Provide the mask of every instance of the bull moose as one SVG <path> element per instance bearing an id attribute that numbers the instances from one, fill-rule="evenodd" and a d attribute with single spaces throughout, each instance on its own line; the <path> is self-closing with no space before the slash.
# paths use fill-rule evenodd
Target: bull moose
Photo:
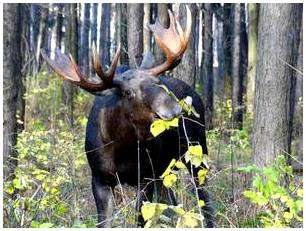
<path id="1" fill-rule="evenodd" d="M 170 25 L 168 29 L 163 28 L 158 22 L 149 26 L 157 43 L 166 55 L 166 61 L 159 65 L 154 66 L 154 61 L 144 62 L 137 68 L 124 71 L 116 71 L 121 46 L 119 45 L 108 71 L 104 72 L 95 48 L 93 48 L 93 63 L 97 76 L 101 79 L 100 83 L 90 82 L 82 73 L 73 58 L 57 51 L 54 61 L 43 54 L 44 58 L 56 73 L 65 79 L 95 95 L 94 102 L 87 123 L 85 147 L 88 161 L 92 172 L 92 188 L 98 214 L 98 227 L 106 227 L 108 199 L 118 182 L 140 187 L 137 203 L 138 210 L 144 200 L 151 200 L 154 189 L 153 184 L 148 184 L 148 179 L 153 179 L 161 175 L 173 158 L 177 159 L 187 151 L 187 141 L 196 141 L 202 146 L 205 153 L 207 153 L 205 130 L 200 124 L 204 124 L 204 109 L 203 104 L 198 94 L 182 81 L 162 75 L 178 65 L 187 47 L 191 31 L 191 12 L 187 6 L 186 28 L 184 32 L 178 21 L 174 18 L 173 13 L 169 10 Z M 170 120 L 182 114 L 182 108 L 174 97 L 160 85 L 166 86 L 179 100 L 188 96 L 192 97 L 192 104 L 200 116 L 184 122 L 180 119 L 178 128 L 169 130 L 154 138 L 150 132 L 150 124 L 158 118 Z M 207 227 L 214 227 L 214 221 L 213 212 L 207 191 L 199 188 L 198 192 L 199 198 L 206 202 L 202 212 L 206 220 Z M 139 215 L 139 224 L 143 226 L 143 221 Z M 185 131 L 188 137 L 184 136 Z"/>

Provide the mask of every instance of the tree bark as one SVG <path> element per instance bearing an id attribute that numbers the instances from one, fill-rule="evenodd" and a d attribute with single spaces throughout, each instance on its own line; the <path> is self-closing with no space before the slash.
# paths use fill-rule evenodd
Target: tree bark
<path id="1" fill-rule="evenodd" d="M 242 127 L 243 119 L 243 113 L 245 112 L 245 108 L 243 100 L 243 96 L 245 93 L 245 89 L 247 73 L 248 63 L 248 40 L 246 24 L 246 9 L 245 4 L 241 3 L 240 6 L 240 16 L 241 14 L 240 23 L 240 55 L 239 76 L 239 82 L 238 103 L 238 112 L 240 117 L 240 121 L 238 121 L 238 124 L 242 124 L 241 125 L 240 129 Z"/>
<path id="2" fill-rule="evenodd" d="M 21 53 L 21 25 L 20 4 L 3 4 L 3 75 L 3 160 L 5 164 L 4 171 L 4 179 L 7 179 L 11 173 L 12 174 L 17 163 L 16 159 L 14 159 L 17 155 L 14 149 L 16 143 L 17 121 L 16 117 L 18 93 L 21 82 L 21 62 L 22 58 Z"/>
<path id="3" fill-rule="evenodd" d="M 81 51 L 82 57 L 82 69 L 84 74 L 88 76 L 89 76 L 89 67 L 90 69 L 89 62 L 89 40 L 90 22 L 90 3 L 85 3 L 84 6 L 84 19 L 82 27 L 82 53 Z"/>
<path id="4" fill-rule="evenodd" d="M 290 128 L 289 126 L 291 117 L 290 108 L 290 97 L 292 89 L 292 80 L 294 75 L 294 71 L 288 64 L 295 66 L 297 61 L 299 40 L 300 29 L 302 14 L 302 4 L 261 4 L 259 13 L 258 34 L 258 55 L 255 84 L 255 97 L 253 149 L 253 155 L 254 163 L 260 166 L 270 165 L 276 156 L 287 152 L 290 153 Z"/>
<path id="5" fill-rule="evenodd" d="M 233 127 L 236 128 L 241 128 L 242 124 L 242 85 L 240 69 L 241 69 L 241 33 L 241 11 L 240 4 L 235 4 L 234 9 L 234 24 L 233 33 L 234 39 L 233 37 L 232 56 L 232 72 L 231 70 L 232 78 L 232 115 Z"/>
<path id="6" fill-rule="evenodd" d="M 64 10 L 64 4 L 60 3 L 56 5 L 58 9 L 57 14 L 56 24 L 57 22 L 56 30 L 56 48 L 57 46 L 60 50 L 61 49 L 61 45 L 63 34 L 63 29 L 62 31 L 64 16 L 63 18 Z"/>
<path id="7" fill-rule="evenodd" d="M 36 55 L 36 59 L 37 67 L 36 71 L 37 73 L 40 69 L 41 65 L 43 61 L 41 55 L 41 49 L 44 49 L 45 53 L 48 55 L 50 54 L 50 50 L 48 48 L 48 26 L 49 8 L 49 4 L 42 4 L 42 8 L 41 10 L 42 12 L 40 20 L 39 33 L 37 41 Z"/>
<path id="8" fill-rule="evenodd" d="M 232 89 L 232 54 L 233 39 L 234 11 L 234 4 L 230 3 L 226 3 L 223 7 L 223 13 L 224 11 L 223 20 L 223 37 L 224 55 L 225 67 L 224 72 L 225 70 L 224 83 L 224 94 L 226 99 L 231 99 Z"/>
<path id="9" fill-rule="evenodd" d="M 218 15 L 219 15 L 216 19 L 215 29 L 213 32 L 213 36 L 215 40 L 216 48 L 217 52 L 217 56 L 216 58 L 218 63 L 218 67 L 216 69 L 214 73 L 214 89 L 215 94 L 220 98 L 218 99 L 222 99 L 224 98 L 224 94 L 225 68 L 225 64 L 223 36 L 223 28 L 222 12 L 219 12 Z M 216 12 L 215 15 L 217 15 Z"/>
<path id="10" fill-rule="evenodd" d="M 66 4 L 67 25 L 66 30 L 65 44 L 67 49 L 67 53 L 70 53 L 74 59 L 74 60 L 78 61 L 78 13 L 77 15 L 78 9 L 78 4 L 73 3 L 75 4 Z M 66 81 L 63 81 L 62 88 L 62 103 L 63 103 L 68 107 L 69 121 L 70 126 L 73 127 L 74 122 L 73 117 L 74 106 L 73 103 L 73 98 L 76 90 L 74 86 L 70 82 Z"/>
<path id="11" fill-rule="evenodd" d="M 31 44 L 30 37 L 31 15 L 31 9 L 30 4 L 20 4 L 22 26 L 21 47 L 22 54 L 21 67 L 21 72 L 22 76 L 20 80 L 19 92 L 18 92 L 17 115 L 18 120 L 17 127 L 18 132 L 22 131 L 24 128 L 25 104 L 25 102 L 24 95 L 26 91 L 26 76 L 30 73 L 32 69 L 31 64 L 32 64 L 31 60 L 33 56 L 32 55 L 30 46 Z"/>
<path id="12" fill-rule="evenodd" d="M 127 16 L 128 30 L 128 46 L 129 64 L 130 68 L 137 68 L 140 64 L 142 60 L 143 46 L 143 23 L 144 9 L 144 5 L 142 4 L 128 4 L 127 7 L 127 12 L 128 18 Z"/>
<path id="13" fill-rule="evenodd" d="M 110 36 L 110 31 L 111 11 L 111 4 L 109 3 L 103 3 L 102 6 L 101 18 L 100 35 L 100 52 L 102 64 L 102 65 L 106 66 L 105 65 L 109 66 L 110 64 L 110 43 L 111 45 Z"/>
<path id="14" fill-rule="evenodd" d="M 198 14 L 197 4 L 188 4 L 190 10 L 192 15 L 192 27 L 187 49 L 186 50 L 180 64 L 173 70 L 173 75 L 174 77 L 182 80 L 192 87 L 193 89 L 195 86 L 195 78 L 196 74 L 195 73 L 196 69 L 195 50 L 195 29 L 194 24 L 196 20 L 195 20 Z M 186 11 L 185 4 L 180 4 L 179 10 L 180 12 L 179 17 L 179 21 L 183 29 L 184 30 L 185 30 L 186 18 Z"/>
<path id="15" fill-rule="evenodd" d="M 303 68 L 303 22 L 301 23 L 300 40 L 298 54 L 298 58 L 296 67 L 297 71 L 295 71 L 292 81 L 291 105 L 291 113 L 293 113 L 293 117 L 290 122 L 291 130 L 291 137 L 292 141 L 291 148 L 291 154 L 297 158 L 300 163 L 303 163 L 303 106 L 302 102 L 303 96 L 303 74 L 302 76 Z M 294 161 L 293 164 L 294 166 Z"/>
<path id="16" fill-rule="evenodd" d="M 37 46 L 37 44 L 39 33 L 40 24 L 37 22 L 40 22 L 41 14 L 41 7 L 36 4 L 31 4 L 31 9 L 32 27 L 31 44 L 31 51 L 35 54 L 36 54 Z"/>
<path id="17" fill-rule="evenodd" d="M 255 3 L 249 3 L 248 6 L 248 14 L 249 18 L 248 23 L 248 63 L 247 84 L 246 97 L 247 105 L 246 103 L 247 111 L 247 112 L 252 114 L 253 116 L 254 106 L 254 100 L 255 82 L 256 70 L 257 52 L 258 30 L 258 23 L 259 5 Z"/>
<path id="18" fill-rule="evenodd" d="M 117 39 L 117 43 L 118 45 L 120 41 L 122 45 L 122 49 L 120 55 L 120 60 L 119 58 L 120 65 L 126 64 L 127 66 L 128 64 L 128 55 L 127 51 L 128 49 L 127 22 L 127 6 L 126 4 L 118 3 L 116 5 L 116 25 Z"/>
<path id="19" fill-rule="evenodd" d="M 144 52 L 147 52 L 151 50 L 151 38 L 152 34 L 148 26 L 150 23 L 150 17 L 151 5 L 150 3 L 146 3 L 145 5 L 144 3 L 144 11 L 143 34 L 143 48 Z"/>
<path id="20" fill-rule="evenodd" d="M 92 6 L 92 17 L 91 22 L 92 20 L 91 27 L 91 31 L 90 48 L 89 54 L 90 59 L 89 61 L 91 73 L 91 76 L 94 76 L 96 72 L 95 71 L 93 67 L 92 60 L 91 62 L 92 52 L 92 46 L 94 43 L 97 48 L 97 23 L 98 7 L 98 3 L 93 3 Z"/>
<path id="21" fill-rule="evenodd" d="M 207 129 L 211 129 L 213 126 L 213 87 L 214 83 L 213 74 L 213 36 L 212 23 L 213 19 L 212 4 L 203 4 L 203 8 L 204 18 L 202 26 L 202 47 L 203 45 L 202 62 L 201 75 L 203 79 L 204 87 L 204 94 L 205 116 L 205 122 Z"/>
<path id="22" fill-rule="evenodd" d="M 161 3 L 157 4 L 157 16 L 156 18 L 164 28 L 168 28 L 170 23 L 168 14 L 169 4 L 165 3 Z M 154 52 L 155 50 L 155 62 L 157 66 L 165 61 L 165 56 L 163 52 L 155 42 Z M 194 20 L 193 23 L 195 23 Z"/>

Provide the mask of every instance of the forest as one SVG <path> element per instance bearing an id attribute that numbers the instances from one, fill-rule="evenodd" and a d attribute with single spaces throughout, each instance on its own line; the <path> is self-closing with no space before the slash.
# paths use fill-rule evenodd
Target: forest
<path id="1" fill-rule="evenodd" d="M 205 114 L 205 132 L 208 155 L 200 145 L 189 146 L 184 158 L 168 160 L 162 173 L 151 180 L 160 182 L 163 187 L 163 200 L 144 201 L 139 212 L 136 206 L 139 191 L 130 185 L 119 183 L 112 192 L 111 199 L 113 206 L 108 212 L 108 226 L 116 228 L 138 227 L 137 217 L 142 216 L 145 227 L 193 228 L 205 226 L 205 219 L 201 211 L 206 202 L 199 198 L 198 191 L 201 186 L 210 195 L 215 227 L 222 228 L 303 227 L 303 19 L 303 4 L 297 3 L 267 4 L 247 3 L 80 3 L 4 3 L 3 9 L 3 228 L 58 228 L 62 227 L 87 228 L 96 227 L 99 219 L 92 190 L 92 174 L 85 152 L 86 126 L 95 97 L 75 84 L 60 77 L 51 64 L 58 59 L 60 54 L 70 54 L 82 74 L 92 83 L 100 82 L 96 61 L 101 62 L 103 70 L 112 69 L 114 59 L 118 62 L 116 70 L 141 69 L 143 60 L 150 51 L 156 64 L 168 63 L 169 55 L 160 45 L 162 37 L 156 40 L 157 28 L 149 26 L 157 21 L 165 28 L 174 26 L 169 10 L 173 12 L 183 31 L 188 30 L 189 10 L 191 14 L 191 25 L 188 43 L 175 68 L 167 70 L 165 78 L 181 80 L 200 96 L 204 106 L 202 112 L 188 103 L 189 99 L 178 101 L 187 115 L 177 118 L 181 121 L 189 115 Z M 151 131 L 154 137 L 176 125 L 161 118 Z M 199 162 L 206 167 L 190 175 L 187 170 L 189 164 L 192 170 Z M 172 204 L 168 196 L 170 191 L 175 196 L 176 204 Z M 176 23 L 176 33 L 183 33 Z M 115 52 L 121 46 L 120 53 Z"/>

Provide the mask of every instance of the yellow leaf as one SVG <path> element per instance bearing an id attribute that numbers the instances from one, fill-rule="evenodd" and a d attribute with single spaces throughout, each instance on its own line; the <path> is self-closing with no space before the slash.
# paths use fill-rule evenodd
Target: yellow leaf
<path id="1" fill-rule="evenodd" d="M 204 200 L 199 200 L 198 203 L 199 207 L 204 207 L 205 205 L 205 204 Z"/>
<path id="2" fill-rule="evenodd" d="M 293 217 L 293 213 L 288 212 L 284 212 L 283 216 L 286 221 L 289 222 Z"/>
<path id="3" fill-rule="evenodd" d="M 160 203 L 156 203 L 144 202 L 141 208 L 141 213 L 143 217 L 144 220 L 146 221 L 154 217 L 154 216 L 158 216 L 162 214 L 164 210 L 168 208 L 168 205 Z"/>
<path id="4" fill-rule="evenodd" d="M 163 178 L 171 173 L 171 168 L 176 164 L 176 160 L 174 159 L 172 159 L 166 170 L 164 172 L 160 177 L 161 178 Z"/>
<path id="5" fill-rule="evenodd" d="M 206 169 L 200 169 L 197 174 L 198 176 L 199 184 L 201 185 L 205 182 L 206 176 L 208 170 Z"/>
<path id="6" fill-rule="evenodd" d="M 179 118 L 178 120 L 178 118 L 174 118 L 174 119 L 167 121 L 165 121 L 167 129 L 169 129 L 171 127 L 178 127 Z"/>
<path id="7" fill-rule="evenodd" d="M 180 161 L 177 161 L 175 164 L 175 166 L 179 169 L 186 169 L 186 167 L 184 163 Z"/>
<path id="8" fill-rule="evenodd" d="M 280 199 L 282 203 L 284 203 L 288 201 L 289 200 L 288 196 L 281 196 Z"/>
<path id="9" fill-rule="evenodd" d="M 153 220 L 152 222 L 152 220 L 148 220 L 145 225 L 144 228 L 150 228 L 152 225 Z"/>
<path id="10" fill-rule="evenodd" d="M 303 197 L 303 189 L 299 188 L 297 191 L 297 196 L 302 197 Z"/>
<path id="11" fill-rule="evenodd" d="M 186 213 L 184 209 L 183 210 L 182 206 L 176 206 L 172 208 L 173 210 L 174 211 L 179 215 L 181 216 L 185 214 Z"/>
<path id="12" fill-rule="evenodd" d="M 155 203 L 145 202 L 144 203 L 141 208 L 141 213 L 143 217 L 144 220 L 146 221 L 152 218 L 155 214 L 155 209 L 156 205 Z"/>
<path id="13" fill-rule="evenodd" d="M 195 167 L 199 167 L 201 164 L 203 160 L 203 151 L 201 145 L 196 145 L 194 146 L 189 146 L 188 150 L 185 156 L 185 159 L 188 164 L 189 160 Z"/>
<path id="14" fill-rule="evenodd" d="M 199 227 L 201 219 L 202 221 L 203 219 L 204 218 L 200 215 L 192 212 L 186 212 L 181 218 L 177 225 L 177 227 L 194 228 Z"/>
<path id="15" fill-rule="evenodd" d="M 165 176 L 163 180 L 163 184 L 164 186 L 169 188 L 170 187 L 177 181 L 177 176 L 174 174 L 170 174 L 166 176 Z"/>
<path id="16" fill-rule="evenodd" d="M 165 122 L 163 120 L 159 119 L 160 120 L 156 120 L 151 124 L 150 129 L 151 134 L 155 137 L 157 136 L 166 130 Z"/>

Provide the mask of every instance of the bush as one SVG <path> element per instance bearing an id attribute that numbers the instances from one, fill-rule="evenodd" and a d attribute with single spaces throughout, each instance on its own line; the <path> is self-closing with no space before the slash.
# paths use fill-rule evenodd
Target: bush
<path id="1" fill-rule="evenodd" d="M 267 227 L 302 227 L 303 217 L 303 191 L 302 187 L 294 182 L 294 178 L 291 166 L 288 166 L 284 155 L 279 155 L 272 166 L 261 168 L 254 166 L 247 166 L 238 170 L 245 172 L 250 172 L 254 174 L 252 182 L 252 186 L 249 190 L 245 190 L 243 194 L 252 203 L 256 205 L 259 212 L 257 218 L 260 222 L 260 226 Z"/>

